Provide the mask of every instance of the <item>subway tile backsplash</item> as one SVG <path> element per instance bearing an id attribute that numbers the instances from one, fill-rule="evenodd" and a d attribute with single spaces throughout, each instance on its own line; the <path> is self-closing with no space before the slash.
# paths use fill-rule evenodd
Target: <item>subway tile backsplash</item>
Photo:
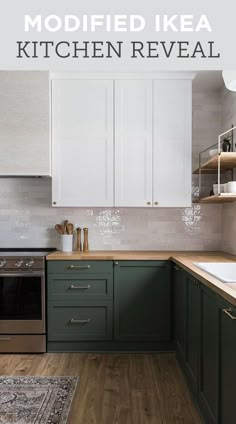
<path id="1" fill-rule="evenodd" d="M 59 247 L 59 240 L 53 226 L 67 218 L 76 226 L 89 227 L 89 235 L 90 249 L 125 250 L 129 249 L 138 250 L 217 250 L 221 249 L 222 237 L 222 205 L 204 205 L 196 204 L 189 208 L 162 208 L 158 209 L 140 208 L 51 208 L 51 180 L 47 178 L 1 178 L 0 183 L 0 247 Z"/>

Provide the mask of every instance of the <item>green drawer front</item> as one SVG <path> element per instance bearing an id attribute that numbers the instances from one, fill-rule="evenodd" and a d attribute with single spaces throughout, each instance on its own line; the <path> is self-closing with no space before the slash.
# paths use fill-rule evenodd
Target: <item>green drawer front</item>
<path id="1" fill-rule="evenodd" d="M 113 333 L 112 314 L 112 302 L 69 302 L 65 303 L 60 301 L 54 302 L 48 301 L 48 341 L 81 341 L 112 340 Z"/>
<path id="2" fill-rule="evenodd" d="M 47 273 L 65 273 L 69 275 L 102 273 L 113 273 L 113 261 L 85 261 L 75 260 L 67 261 L 62 260 L 58 261 L 47 261 Z"/>
<path id="3" fill-rule="evenodd" d="M 113 280 L 111 274 L 99 274 L 99 277 L 95 279 L 90 277 L 89 275 L 84 275 L 83 277 L 72 275 L 65 276 L 64 274 L 48 274 L 48 300 L 65 300 L 63 299 L 71 300 L 113 300 Z"/>

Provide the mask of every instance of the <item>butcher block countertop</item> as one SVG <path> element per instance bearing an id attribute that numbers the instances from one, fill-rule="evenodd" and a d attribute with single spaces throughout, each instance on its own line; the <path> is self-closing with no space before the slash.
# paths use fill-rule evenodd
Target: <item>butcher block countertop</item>
<path id="1" fill-rule="evenodd" d="M 120 260 L 171 260 L 184 269 L 200 281 L 206 286 L 213 290 L 218 294 L 231 303 L 236 307 L 236 283 L 224 283 L 205 272 L 194 265 L 194 262 L 229 262 L 236 261 L 236 256 L 221 252 L 202 252 L 194 251 L 196 252 L 173 251 L 102 251 L 91 251 L 86 253 L 74 251 L 66 253 L 66 252 L 57 251 L 49 254 L 46 259 L 49 260 L 113 260 L 117 261 Z"/>

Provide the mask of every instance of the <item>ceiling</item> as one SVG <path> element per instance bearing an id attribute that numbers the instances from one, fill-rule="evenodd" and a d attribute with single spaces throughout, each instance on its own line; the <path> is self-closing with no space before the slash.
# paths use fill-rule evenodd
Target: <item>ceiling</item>
<path id="1" fill-rule="evenodd" d="M 224 87 L 224 84 L 222 76 L 222 71 L 197 71 L 197 74 L 193 81 L 193 90 L 196 91 L 200 90 L 203 91 L 218 91 Z"/>

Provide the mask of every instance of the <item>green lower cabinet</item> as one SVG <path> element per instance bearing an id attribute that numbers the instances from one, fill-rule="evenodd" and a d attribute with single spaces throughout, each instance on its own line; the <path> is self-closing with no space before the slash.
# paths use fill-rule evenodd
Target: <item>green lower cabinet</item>
<path id="1" fill-rule="evenodd" d="M 172 349 L 171 330 L 171 294 L 170 261 L 144 261 L 122 261 L 118 263 L 111 261 L 51 261 L 47 267 L 47 290 L 48 308 L 47 319 L 48 351 L 94 351 L 98 350 L 117 351 L 146 351 Z"/>
<path id="2" fill-rule="evenodd" d="M 236 404 L 235 384 L 236 380 L 236 308 L 222 300 L 220 307 L 220 356 L 219 354 L 220 361 L 219 365 L 220 379 L 220 415 L 219 424 L 232 424 L 236 422 L 236 414 L 235 410 Z"/>
<path id="3" fill-rule="evenodd" d="M 175 336 L 177 357 L 187 380 L 190 389 L 202 416 L 203 422 L 207 424 L 232 424 L 236 423 L 235 412 L 236 397 L 234 387 L 236 379 L 236 308 L 225 301 L 211 290 L 202 284 L 189 274 L 178 267 L 174 267 L 174 282 Z"/>
<path id="4" fill-rule="evenodd" d="M 113 309 L 112 306 L 112 302 L 99 302 L 89 301 L 85 302 L 73 301 L 67 301 L 66 303 L 62 301 L 48 301 L 48 341 L 58 341 L 62 342 L 69 341 L 82 341 L 111 340 L 113 336 L 112 313 Z"/>
<path id="5" fill-rule="evenodd" d="M 201 287 L 198 281 L 192 277 L 186 274 L 187 294 L 187 323 L 186 327 L 187 331 L 186 340 L 186 364 L 188 376 L 191 385 L 194 391 L 197 392 L 199 388 L 200 355 L 201 353 L 200 349 L 201 343 Z"/>
<path id="6" fill-rule="evenodd" d="M 200 382 L 200 398 L 205 416 L 209 424 L 214 423 L 218 423 L 219 384 L 219 306 L 217 300 L 217 296 L 210 290 L 204 287 L 201 289 L 201 321 L 201 359 Z"/>
<path id="7" fill-rule="evenodd" d="M 171 304 L 170 263 L 167 261 L 120 261 L 115 263 L 114 270 L 114 336 L 116 341 L 169 341 L 171 337 Z"/>
<path id="8" fill-rule="evenodd" d="M 187 282 L 186 278 L 187 274 L 179 267 L 175 265 L 173 268 L 174 280 L 174 331 L 175 335 L 176 351 L 177 355 L 181 361 L 186 361 L 187 325 Z"/>

